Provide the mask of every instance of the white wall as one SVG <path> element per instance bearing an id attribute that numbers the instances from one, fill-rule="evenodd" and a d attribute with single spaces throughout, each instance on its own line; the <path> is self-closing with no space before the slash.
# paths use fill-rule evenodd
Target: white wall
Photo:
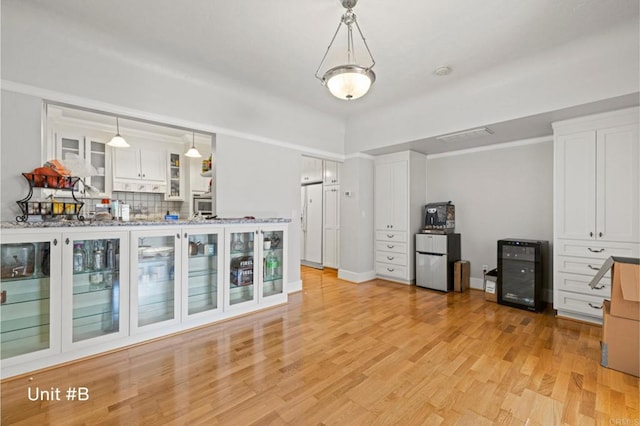
<path id="1" fill-rule="evenodd" d="M 374 267 L 374 219 L 373 214 L 374 194 L 373 190 L 374 174 L 374 162 L 373 158 L 359 156 L 346 159 L 342 166 L 340 179 L 341 183 L 340 187 L 341 193 L 340 198 L 340 267 L 338 273 L 339 277 L 350 281 L 359 282 L 371 279 L 375 276 Z M 344 194 L 348 191 L 353 194 L 349 197 Z"/>
<path id="2" fill-rule="evenodd" d="M 288 282 L 297 282 L 300 278 L 300 223 L 299 219 L 300 197 L 301 156 L 299 152 L 285 148 L 225 135 L 218 134 L 216 138 L 216 147 L 217 213 L 219 217 L 236 217 L 253 216 L 259 218 L 284 217 L 293 219 L 289 225 L 288 252 L 289 265 L 288 270 Z"/>
<path id="3" fill-rule="evenodd" d="M 497 240 L 505 238 L 519 238 L 548 240 L 551 248 L 553 237 L 553 144 L 551 137 L 542 140 L 508 143 L 483 150 L 428 156 L 427 173 L 427 201 L 453 201 L 456 209 L 456 232 L 461 233 L 462 249 L 462 258 L 471 262 L 471 277 L 482 279 L 482 265 L 488 265 L 490 270 L 497 267 Z"/>

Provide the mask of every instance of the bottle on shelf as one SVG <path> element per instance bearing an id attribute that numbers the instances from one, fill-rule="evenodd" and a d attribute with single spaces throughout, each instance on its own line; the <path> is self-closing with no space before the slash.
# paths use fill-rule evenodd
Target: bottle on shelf
<path id="1" fill-rule="evenodd" d="M 273 279 L 277 278 L 277 271 L 279 264 L 278 258 L 277 258 L 273 252 L 267 256 L 266 261 L 266 279 Z"/>
<path id="2" fill-rule="evenodd" d="M 113 270 L 115 265 L 115 254 L 113 248 L 113 244 L 111 240 L 108 240 L 106 245 L 105 258 L 105 264 L 107 269 Z"/>
<path id="3" fill-rule="evenodd" d="M 75 243 L 73 251 L 73 273 L 79 273 L 85 271 L 86 267 L 86 256 L 83 243 Z"/>

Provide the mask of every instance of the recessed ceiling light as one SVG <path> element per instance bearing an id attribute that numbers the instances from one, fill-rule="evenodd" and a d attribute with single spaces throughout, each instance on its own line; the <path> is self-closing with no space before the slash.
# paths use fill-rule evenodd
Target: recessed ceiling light
<path id="1" fill-rule="evenodd" d="M 490 135 L 494 133 L 490 128 L 483 127 L 450 134 L 436 137 L 437 140 L 445 141 L 449 141 L 469 139 L 477 137 Z"/>
<path id="2" fill-rule="evenodd" d="M 433 74 L 437 76 L 444 76 L 448 75 L 452 72 L 452 68 L 448 66 L 440 66 L 433 71 Z"/>

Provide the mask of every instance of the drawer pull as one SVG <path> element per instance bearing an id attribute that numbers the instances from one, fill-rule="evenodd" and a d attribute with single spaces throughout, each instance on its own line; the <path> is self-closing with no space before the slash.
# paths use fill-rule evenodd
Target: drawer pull
<path id="1" fill-rule="evenodd" d="M 391 249 L 395 247 L 394 245 L 387 245 L 387 248 Z"/>
<path id="2" fill-rule="evenodd" d="M 598 285 L 600 286 L 592 287 L 593 290 L 599 290 L 604 288 L 606 286 L 604 285 Z"/>
<path id="3" fill-rule="evenodd" d="M 388 261 L 389 260 L 393 260 L 395 258 L 391 256 L 387 256 Z"/>
<path id="4" fill-rule="evenodd" d="M 387 271 L 392 272 L 396 269 L 392 268 L 387 268 L 386 267 Z"/>
<path id="5" fill-rule="evenodd" d="M 604 251 L 605 250 L 604 248 L 598 249 L 593 249 L 589 247 L 588 250 L 591 252 L 596 253 L 600 253 Z"/>
<path id="6" fill-rule="evenodd" d="M 602 305 L 598 306 L 593 305 L 590 301 L 588 304 L 591 308 L 592 308 L 601 310 L 603 307 Z"/>
<path id="7" fill-rule="evenodd" d="M 392 234 L 387 234 L 388 239 L 389 238 L 393 238 L 395 236 Z"/>
<path id="8" fill-rule="evenodd" d="M 600 268 L 592 266 L 592 265 L 589 264 L 587 265 L 590 269 L 595 270 L 600 270 Z"/>

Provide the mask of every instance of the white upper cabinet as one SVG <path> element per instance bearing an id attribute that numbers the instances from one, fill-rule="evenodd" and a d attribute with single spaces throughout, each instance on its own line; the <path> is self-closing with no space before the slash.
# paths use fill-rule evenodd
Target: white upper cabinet
<path id="1" fill-rule="evenodd" d="M 375 217 L 376 229 L 383 230 L 406 231 L 407 227 L 408 190 L 409 184 L 408 174 L 409 168 L 409 164 L 407 160 L 402 160 L 385 163 L 376 163 L 375 180 Z"/>
<path id="2" fill-rule="evenodd" d="M 324 161 L 324 165 L 323 182 L 326 185 L 335 185 L 339 184 L 340 167 L 340 163 L 332 161 Z"/>
<path id="3" fill-rule="evenodd" d="M 302 184 L 316 182 L 323 182 L 323 160 L 317 158 L 302 156 L 302 165 L 301 182 Z"/>
<path id="4" fill-rule="evenodd" d="M 639 237 L 638 211 L 640 187 L 638 170 L 639 166 L 639 136 L 637 123 L 592 130 L 556 134 L 556 238 L 562 238 L 625 242 L 638 241 Z"/>
<path id="5" fill-rule="evenodd" d="M 128 179 L 134 179 L 150 181 L 166 181 L 167 153 L 162 149 L 156 149 L 120 148 L 115 150 L 115 178 Z"/>

